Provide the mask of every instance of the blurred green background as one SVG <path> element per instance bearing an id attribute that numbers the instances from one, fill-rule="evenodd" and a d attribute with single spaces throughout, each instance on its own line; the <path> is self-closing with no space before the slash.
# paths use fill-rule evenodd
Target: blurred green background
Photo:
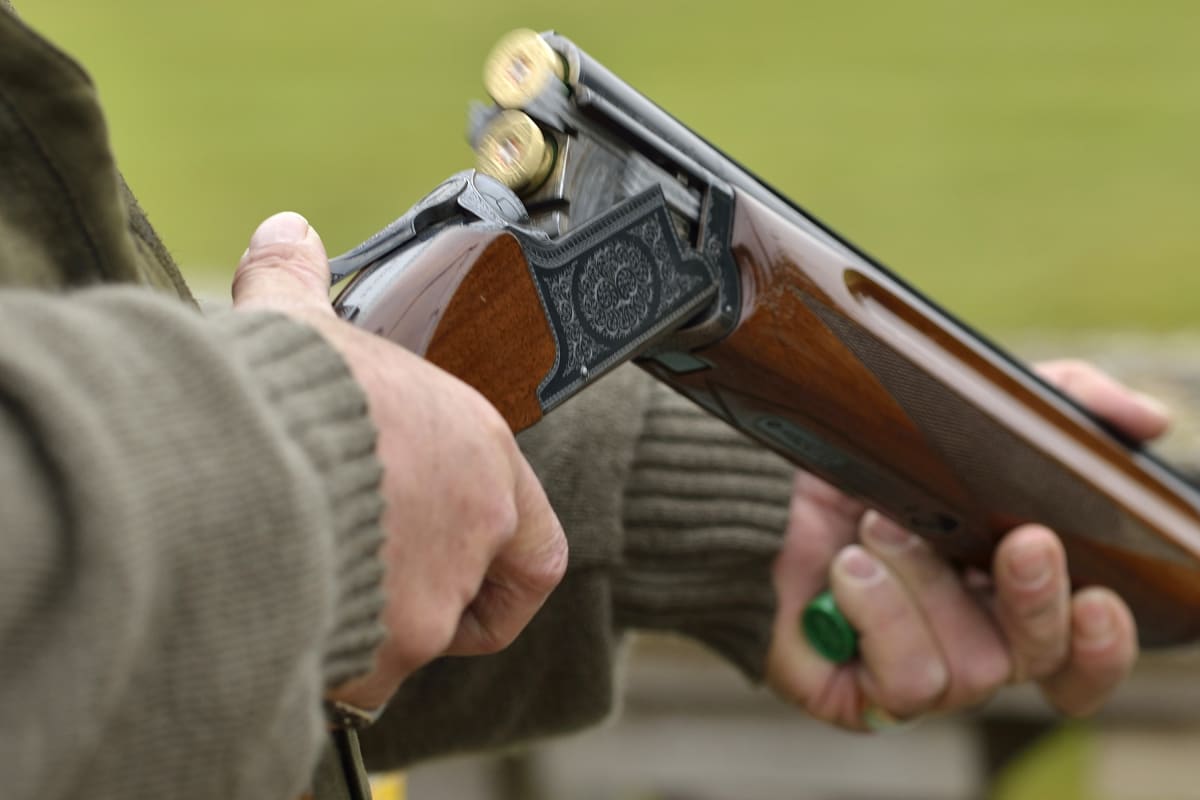
<path id="1" fill-rule="evenodd" d="M 494 39 L 513 26 L 559 29 L 652 98 L 967 320 L 999 336 L 1014 330 L 1104 327 L 1166 329 L 1193 324 L 1200 290 L 1200 239 L 1194 217 L 1200 206 L 1200 10 L 1192 0 L 967 3 L 944 1 L 820 3 L 773 0 L 454 3 L 344 0 L 336 4 L 252 0 L 179 3 L 144 0 L 18 0 L 23 16 L 87 65 L 108 109 L 114 146 L 123 170 L 193 282 L 220 291 L 258 220 L 285 207 L 303 212 L 318 227 L 331 251 L 342 251 L 397 215 L 446 175 L 472 163 L 464 138 L 466 102 L 481 95 L 480 66 Z"/>

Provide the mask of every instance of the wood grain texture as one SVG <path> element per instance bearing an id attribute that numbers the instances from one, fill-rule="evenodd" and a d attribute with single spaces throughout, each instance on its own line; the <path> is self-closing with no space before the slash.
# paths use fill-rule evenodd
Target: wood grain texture
<path id="1" fill-rule="evenodd" d="M 542 410 L 537 394 L 538 385 L 553 367 L 556 359 L 556 345 L 526 260 L 516 239 L 508 233 L 497 237 L 484 248 L 474 267 L 466 273 L 440 319 L 426 353 L 427 358 L 476 388 L 496 406 L 515 432 L 529 427 L 541 418 Z"/>
<path id="2" fill-rule="evenodd" d="M 337 302 L 353 308 L 355 324 L 421 355 L 480 391 L 500 412 L 515 432 L 525 429 L 541 418 L 542 412 L 537 393 L 539 384 L 555 364 L 556 344 L 519 243 L 510 233 L 463 228 L 444 232 L 430 240 L 413 246 L 395 261 L 362 272 L 345 289 Z"/>
<path id="3" fill-rule="evenodd" d="M 917 530 L 946 555 L 960 562 L 986 566 L 998 537 L 1018 523 L 1041 522 L 1063 536 L 1076 584 L 1100 583 L 1118 590 L 1135 610 L 1144 644 L 1167 644 L 1200 638 L 1200 512 L 1195 493 L 1178 489 L 1067 403 L 873 266 L 846 256 L 793 227 L 750 198 L 738 195 L 732 247 L 741 272 L 743 303 L 738 327 L 723 340 L 693 353 L 711 368 L 677 375 L 654 361 L 643 365 L 658 377 L 776 451 Z"/>

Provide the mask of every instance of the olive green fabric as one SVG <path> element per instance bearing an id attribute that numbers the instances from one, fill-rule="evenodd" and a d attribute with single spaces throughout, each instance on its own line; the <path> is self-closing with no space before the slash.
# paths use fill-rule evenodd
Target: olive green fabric
<path id="1" fill-rule="evenodd" d="M 0 649 L 0 773 L 9 776 L 4 797 L 191 798 L 288 797 L 308 779 L 321 738 L 319 700 L 323 688 L 365 669 L 378 638 L 378 468 L 363 400 L 337 356 L 311 331 L 278 316 L 229 313 L 203 319 L 194 311 L 177 270 L 117 173 L 91 83 L 80 68 L 5 12 L 0 12 L 0 513 Z M 565 525 L 571 547 L 569 576 L 512 648 L 488 658 L 439 660 L 410 680 L 363 744 L 374 764 L 390 766 L 462 749 L 507 745 L 582 727 L 603 718 L 615 705 L 614 667 L 623 630 L 638 627 L 684 631 L 706 642 L 753 678 L 760 678 L 773 610 L 768 571 L 786 517 L 788 468 L 630 368 L 623 368 L 559 410 L 520 440 Z"/>
<path id="2" fill-rule="evenodd" d="M 21 285 L 54 288 L 109 282 L 136 282 L 187 294 L 179 274 L 138 210 L 131 214 L 125 200 L 132 200 L 118 174 L 108 145 L 104 122 L 92 84 L 77 64 L 27 29 L 12 14 L 0 14 L 0 73 L 5 77 L 0 89 L 0 183 L 5 189 L 3 228 L 0 232 L 0 249 L 10 281 Z"/>
<path id="3" fill-rule="evenodd" d="M 0 12 L 0 341 L 0 753 L 5 798 L 289 797 L 304 787 L 325 735 L 319 700 L 325 688 L 365 671 L 380 640 L 379 469 L 364 398 L 340 358 L 315 332 L 277 315 L 228 313 L 205 319 L 188 303 L 177 273 L 117 175 L 91 85 L 78 67 L 4 11 Z"/>

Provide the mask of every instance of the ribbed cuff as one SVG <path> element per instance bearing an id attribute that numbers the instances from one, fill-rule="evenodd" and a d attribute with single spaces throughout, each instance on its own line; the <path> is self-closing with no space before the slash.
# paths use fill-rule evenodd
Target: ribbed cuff
<path id="1" fill-rule="evenodd" d="M 367 672 L 384 633 L 379 617 L 383 606 L 382 580 L 383 568 L 378 553 L 383 537 L 380 521 L 383 503 L 379 490 L 382 469 L 375 455 L 376 432 L 368 414 L 365 397 L 340 356 L 313 330 L 278 314 L 236 312 L 222 315 L 217 320 L 233 337 L 235 351 L 242 356 L 276 410 L 277 418 L 312 463 L 322 486 L 327 489 L 332 527 L 332 553 L 336 592 L 332 628 L 325 648 L 323 674 L 326 687 L 333 687 Z"/>
<path id="2" fill-rule="evenodd" d="M 655 385 L 637 448 L 624 503 L 624 567 L 614 579 L 613 591 L 616 621 L 621 627 L 675 631 L 695 637 L 728 659 L 754 682 L 763 678 L 776 601 L 771 579 L 771 567 L 786 528 L 794 468 L 665 387 Z"/>

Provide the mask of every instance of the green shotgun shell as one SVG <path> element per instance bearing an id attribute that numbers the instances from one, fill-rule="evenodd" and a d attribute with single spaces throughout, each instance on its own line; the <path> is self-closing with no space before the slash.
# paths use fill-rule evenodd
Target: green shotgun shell
<path id="1" fill-rule="evenodd" d="M 838 608 L 831 592 L 826 590 L 809 602 L 802 613 L 802 628 L 809 643 L 824 657 L 834 663 L 843 663 L 851 660 L 858 654 L 858 634 Z"/>

